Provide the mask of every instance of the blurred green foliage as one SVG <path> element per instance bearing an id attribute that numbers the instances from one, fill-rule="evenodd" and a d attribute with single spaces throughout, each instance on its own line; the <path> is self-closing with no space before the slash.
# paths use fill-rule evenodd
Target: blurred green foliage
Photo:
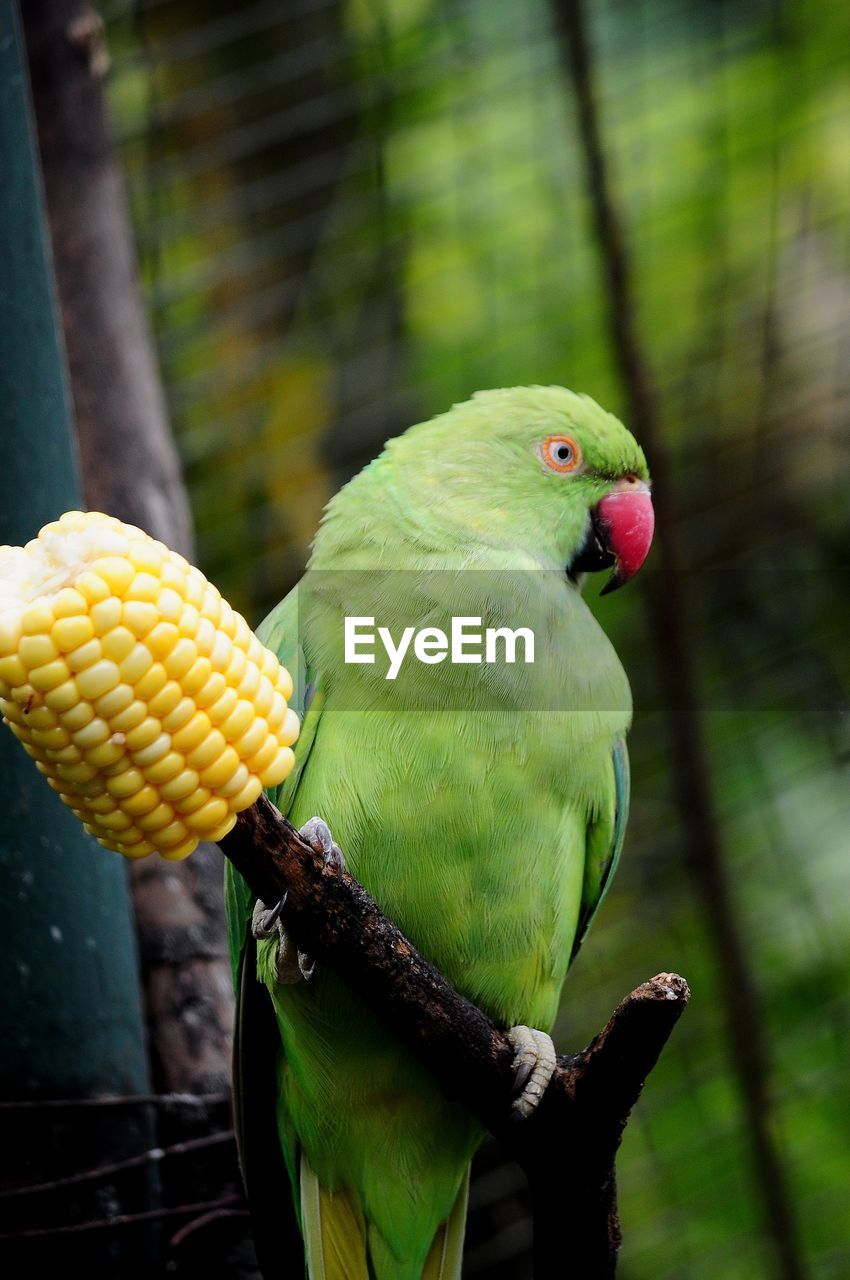
<path id="1" fill-rule="evenodd" d="M 114 62 L 110 85 L 153 320 L 206 571 L 255 623 L 298 577 L 324 501 L 390 435 L 483 386 L 556 381 L 587 391 L 615 411 L 623 402 L 607 337 L 606 302 L 576 137 L 574 107 L 545 0 L 213 0 L 117 0 L 106 12 Z M 850 938 L 848 627 L 850 416 L 850 32 L 846 7 L 829 1 L 603 0 L 588 6 L 607 153 L 635 267 L 639 333 L 655 374 L 665 432 L 673 452 L 681 537 L 690 571 L 700 683 L 735 906 L 769 1033 L 774 1128 L 789 1175 L 811 1277 L 850 1275 L 847 951 Z M 599 604 L 599 615 L 624 658 L 635 692 L 633 814 L 620 876 L 567 985 L 559 1036 L 564 1047 L 584 1043 L 626 989 L 663 967 L 685 973 L 695 997 L 629 1128 L 620 1163 L 624 1280 L 776 1275 L 746 1141 L 705 911 L 682 864 L 681 818 L 671 799 L 662 691 L 637 587 Z M 471 1252 L 469 1274 L 526 1275 L 527 1237 L 511 1226 L 496 1264 Z M 509 1223 L 513 1209 L 488 1206 L 483 1193 L 476 1214 Z"/>

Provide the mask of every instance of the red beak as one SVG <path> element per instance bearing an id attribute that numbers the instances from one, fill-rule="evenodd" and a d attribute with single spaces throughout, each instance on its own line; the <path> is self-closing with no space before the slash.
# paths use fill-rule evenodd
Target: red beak
<path id="1" fill-rule="evenodd" d="M 640 569 L 650 549 L 654 530 L 654 511 L 648 486 L 632 476 L 620 482 L 613 491 L 600 500 L 592 514 L 596 535 L 603 548 L 614 558 L 613 572 L 602 590 L 601 595 L 609 593 L 629 581 Z"/>

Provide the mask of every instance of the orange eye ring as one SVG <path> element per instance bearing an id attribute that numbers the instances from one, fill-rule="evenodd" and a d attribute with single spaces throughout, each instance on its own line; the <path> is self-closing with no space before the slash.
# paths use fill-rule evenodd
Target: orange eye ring
<path id="1" fill-rule="evenodd" d="M 540 447 L 540 456 L 545 465 L 554 472 L 561 474 L 565 474 L 575 471 L 580 465 L 582 459 L 580 447 L 573 438 L 562 435 L 554 435 L 547 438 Z"/>

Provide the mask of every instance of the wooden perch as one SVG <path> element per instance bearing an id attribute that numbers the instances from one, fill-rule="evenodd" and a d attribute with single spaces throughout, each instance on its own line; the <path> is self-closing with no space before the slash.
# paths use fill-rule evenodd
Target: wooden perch
<path id="1" fill-rule="evenodd" d="M 675 974 L 660 974 L 625 997 L 599 1035 L 582 1052 L 558 1058 L 558 1067 L 537 1110 L 525 1122 L 512 1120 L 511 1104 L 514 1090 L 513 1049 L 504 1034 L 473 1004 L 457 992 L 410 943 L 348 872 L 329 867 L 264 796 L 240 816 L 233 831 L 220 842 L 224 853 L 260 900 L 271 906 L 287 893 L 282 919 L 297 945 L 335 970 L 429 1068 L 446 1094 L 470 1110 L 502 1143 L 528 1176 L 534 1217 L 535 1276 L 557 1276 L 561 1258 L 568 1273 L 589 1280 L 614 1276 L 620 1239 L 613 1163 L 629 1113 L 690 996 L 686 981 Z"/>

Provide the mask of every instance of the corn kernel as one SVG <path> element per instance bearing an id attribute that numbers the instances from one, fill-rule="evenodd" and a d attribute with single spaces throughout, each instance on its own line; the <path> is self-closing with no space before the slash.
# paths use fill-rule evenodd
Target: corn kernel
<path id="1" fill-rule="evenodd" d="M 85 751 L 109 741 L 111 734 L 110 727 L 106 721 L 99 717 L 94 717 L 86 726 L 72 733 L 72 740 L 76 746 Z M 67 721 L 64 725 L 67 729 Z"/>
<path id="2" fill-rule="evenodd" d="M 121 664 L 133 651 L 137 643 L 135 637 L 131 631 L 122 625 L 115 625 L 101 640 L 103 656 L 114 662 Z"/>
<path id="3" fill-rule="evenodd" d="M 185 842 L 189 835 L 186 825 L 178 819 L 156 832 L 156 842 L 158 847 L 164 851 L 177 846 Z"/>
<path id="4" fill-rule="evenodd" d="M 158 592 L 157 604 L 160 615 L 168 624 L 177 625 L 182 617 L 184 604 L 181 595 L 171 587 L 168 586 Z"/>
<path id="5" fill-rule="evenodd" d="M 232 779 L 240 765 L 240 759 L 234 748 L 228 744 L 203 771 L 201 775 L 201 783 L 212 791 L 218 791 Z"/>
<path id="6" fill-rule="evenodd" d="M 55 619 L 51 607 L 44 601 L 34 601 L 25 608 L 21 616 L 21 625 L 24 636 L 33 636 L 50 632 Z"/>
<path id="7" fill-rule="evenodd" d="M 142 574 L 149 574 L 158 576 L 163 560 L 162 545 L 149 538 L 143 537 L 136 541 L 131 542 L 127 554 L 137 573 Z"/>
<path id="8" fill-rule="evenodd" d="M 263 678 L 257 665 L 252 662 L 247 662 L 245 672 L 237 686 L 240 697 L 252 703 Z"/>
<path id="9" fill-rule="evenodd" d="M 158 791 L 150 785 L 145 785 L 140 791 L 136 792 L 129 797 L 121 801 L 122 807 L 125 811 L 136 817 L 152 812 L 160 803 L 160 797 Z"/>
<path id="10" fill-rule="evenodd" d="M 248 730 L 255 718 L 255 712 L 253 706 L 247 701 L 240 699 L 231 713 L 221 724 L 221 729 L 228 741 L 233 742 L 240 738 Z"/>
<path id="11" fill-rule="evenodd" d="M 33 742 L 45 748 L 48 753 L 61 751 L 70 744 L 70 737 L 66 731 L 58 725 L 47 729 L 35 729 L 30 732 Z"/>
<path id="12" fill-rule="evenodd" d="M 140 725 L 126 733 L 125 738 L 127 749 L 134 752 L 142 749 L 149 745 L 158 738 L 162 731 L 160 722 L 156 718 L 147 716 Z"/>
<path id="13" fill-rule="evenodd" d="M 216 788 L 217 792 L 229 799 L 239 794 L 247 784 L 251 776 L 246 764 L 240 763 L 230 779 L 226 782 L 218 784 Z M 267 785 L 275 785 L 270 783 Z"/>
<path id="14" fill-rule="evenodd" d="M 128 708 L 134 700 L 134 691 L 130 685 L 121 683 L 95 700 L 94 706 L 98 714 L 110 720 Z"/>
<path id="15" fill-rule="evenodd" d="M 210 621 L 199 616 L 194 638 L 197 647 L 200 654 L 210 657 L 215 645 L 217 634 L 215 629 Z"/>
<path id="16" fill-rule="evenodd" d="M 150 632 L 158 620 L 158 613 L 153 603 L 142 601 L 129 601 L 124 604 L 122 614 L 124 623 L 133 633 L 138 638 L 142 638 Z"/>
<path id="17" fill-rule="evenodd" d="M 259 750 L 246 762 L 251 773 L 259 777 L 264 777 L 267 770 L 272 763 L 276 759 L 279 748 L 275 738 L 269 735 L 264 740 Z"/>
<path id="18" fill-rule="evenodd" d="M 218 842 L 235 826 L 237 814 L 231 812 L 219 825 L 209 830 L 204 832 L 204 839 L 213 842 Z"/>
<path id="19" fill-rule="evenodd" d="M 226 692 L 228 687 L 223 672 L 213 672 L 195 698 L 198 706 L 206 709 L 213 707 Z M 232 706 L 229 709 L 220 713 L 220 718 L 225 718 Z M 232 700 L 232 705 L 235 705 L 236 698 Z"/>
<path id="20" fill-rule="evenodd" d="M 186 761 L 178 751 L 169 751 L 165 755 L 161 755 L 159 759 L 147 765 L 145 772 L 148 782 L 152 782 L 160 791 L 160 795 L 163 795 L 163 783 L 168 782 L 186 769 Z M 164 796 L 167 801 L 169 796 Z"/>
<path id="21" fill-rule="evenodd" d="M 46 729 L 54 726 L 58 723 L 55 713 L 45 706 L 36 705 L 34 698 L 22 708 L 25 723 L 31 728 L 40 729 Z"/>
<path id="22" fill-rule="evenodd" d="M 205 688 L 212 673 L 212 665 L 208 658 L 200 656 L 193 663 L 191 667 L 182 677 L 181 684 L 186 693 L 195 696 L 201 689 Z"/>
<path id="23" fill-rule="evenodd" d="M 140 572 L 133 579 L 125 594 L 128 601 L 143 601 L 153 603 L 157 601 L 161 590 L 160 580 L 151 573 Z"/>
<path id="24" fill-rule="evenodd" d="M 215 761 L 224 751 L 227 745 L 225 738 L 218 730 L 212 730 L 208 736 L 193 750 L 186 755 L 186 762 L 192 768 L 202 771 Z"/>
<path id="25" fill-rule="evenodd" d="M 135 683 L 135 690 L 138 697 L 149 700 L 162 690 L 170 677 L 161 663 L 154 663 L 141 679 Z"/>
<path id="26" fill-rule="evenodd" d="M 52 639 L 61 652 L 67 653 L 91 640 L 94 635 L 94 626 L 89 616 L 79 615 L 61 617 L 54 623 L 51 633 Z"/>
<path id="27" fill-rule="evenodd" d="M 94 605 L 91 609 L 89 615 L 96 633 L 103 636 L 120 624 L 122 616 L 122 602 L 118 597 L 112 595 Z"/>
<path id="28" fill-rule="evenodd" d="M 100 770 L 104 770 L 124 761 L 126 754 L 123 747 L 110 740 L 96 747 L 84 751 L 84 758 L 86 762 L 95 766 Z"/>
<path id="29" fill-rule="evenodd" d="M 185 754 L 191 751 L 204 741 L 212 731 L 212 725 L 208 716 L 202 712 L 195 712 L 186 724 L 173 735 L 174 749 Z"/>
<path id="30" fill-rule="evenodd" d="M 98 796 L 94 796 L 89 799 L 86 806 L 92 814 L 104 814 L 114 812 L 117 807 L 115 799 L 107 793 Z"/>
<path id="31" fill-rule="evenodd" d="M 292 679 L 288 671 L 280 667 L 277 674 L 276 681 L 276 689 L 287 703 L 292 698 L 293 685 Z"/>
<path id="32" fill-rule="evenodd" d="M 94 637 L 93 639 L 75 649 L 66 655 L 66 662 L 72 671 L 79 672 L 99 661 L 102 655 L 101 641 Z"/>
<path id="33" fill-rule="evenodd" d="M 200 778 L 196 771 L 183 767 L 175 776 L 164 782 L 159 787 L 160 793 L 167 802 L 175 804 L 190 794 L 199 786 Z"/>
<path id="34" fill-rule="evenodd" d="M 83 762 L 77 764 L 56 766 L 60 777 L 77 784 L 83 784 L 92 781 L 96 776 L 97 772 L 95 768 Z"/>
<path id="35" fill-rule="evenodd" d="M 133 824 L 131 817 L 119 809 L 99 815 L 97 826 L 108 831 L 122 831 L 130 828 Z"/>
<path id="36" fill-rule="evenodd" d="M 18 655 L 28 670 L 50 662 L 59 656 L 59 651 L 48 634 L 34 635 L 26 634 L 21 637 L 18 649 Z"/>
<path id="37" fill-rule="evenodd" d="M 12 687 L 21 684 L 26 681 L 27 677 L 26 669 L 18 656 L 15 654 L 0 658 L 0 677 Z"/>
<path id="38" fill-rule="evenodd" d="M 57 619 L 86 614 L 89 607 L 87 599 L 78 591 L 70 587 L 65 587 L 54 596 L 51 605 L 53 614 Z"/>
<path id="39" fill-rule="evenodd" d="M 186 603 L 183 608 L 179 624 L 181 633 L 197 641 L 197 637 L 201 624 L 201 618 L 199 612 L 193 605 Z M 214 629 L 211 628 L 210 624 L 205 622 L 203 626 L 210 627 L 214 637 Z"/>
<path id="40" fill-rule="evenodd" d="M 149 702 L 149 710 L 152 715 L 161 720 L 174 710 L 183 697 L 183 691 L 178 681 L 170 680 L 163 687 Z M 171 731 L 171 725 L 164 725 L 165 728 Z"/>
<path id="41" fill-rule="evenodd" d="M 62 685 L 69 680 L 70 673 L 69 668 L 61 658 L 55 660 L 30 670 L 29 679 L 34 689 L 45 694 Z"/>
<path id="42" fill-rule="evenodd" d="M 185 816 L 185 824 L 193 830 L 201 830 L 212 827 L 225 820 L 228 814 L 228 805 L 227 800 L 221 797 L 214 797 L 194 812 Z"/>
<path id="43" fill-rule="evenodd" d="M 247 672 L 248 661 L 243 651 L 239 649 L 234 648 L 225 673 L 228 683 L 237 688 Z"/>
<path id="44" fill-rule="evenodd" d="M 154 847 L 148 840 L 142 840 L 142 842 L 129 845 L 123 842 L 118 842 L 117 850 L 130 859 L 135 860 L 148 856 L 155 851 Z M 103 842 L 105 848 L 112 848 L 112 845 L 108 842 Z"/>
<path id="45" fill-rule="evenodd" d="M 181 697 L 179 702 L 163 719 L 163 726 L 168 732 L 175 734 L 190 722 L 193 718 L 199 714 L 193 701 L 187 697 Z"/>
<path id="46" fill-rule="evenodd" d="M 211 792 L 200 785 L 194 792 L 179 802 L 179 806 L 181 814 L 187 814 L 193 812 L 204 805 L 211 797 Z"/>
<path id="47" fill-rule="evenodd" d="M 262 717 L 256 717 L 247 731 L 233 744 L 242 759 L 249 760 L 259 750 L 265 740 L 268 733 L 268 724 Z"/>
<path id="48" fill-rule="evenodd" d="M 184 859 L 192 853 L 197 848 L 199 841 L 198 835 L 193 833 L 179 844 L 168 849 L 162 851 L 162 857 L 170 861 L 176 861 Z M 233 820 L 235 823 L 235 815 L 233 815 Z M 204 837 L 207 838 L 207 832 Z"/>
<path id="49" fill-rule="evenodd" d="M 95 713 L 93 707 L 87 703 L 80 701 L 66 711 L 61 711 L 61 724 L 68 730 L 72 732 L 82 728 L 95 718 Z"/>
<path id="50" fill-rule="evenodd" d="M 197 649 L 193 641 L 183 637 L 176 644 L 169 655 L 164 660 L 163 665 L 171 678 L 179 679 L 184 676 L 194 663 L 198 655 Z"/>
<path id="51" fill-rule="evenodd" d="M 22 627 L 20 617 L 5 613 L 0 619 L 0 656 L 9 656 L 16 652 L 22 633 Z"/>
<path id="52" fill-rule="evenodd" d="M 119 556 L 101 557 L 93 563 L 93 569 L 107 584 L 112 592 L 117 596 L 122 597 L 133 580 L 135 573 L 134 566 L 127 560 Z"/>
<path id="53" fill-rule="evenodd" d="M 175 817 L 174 809 L 168 804 L 160 801 L 155 808 L 137 818 L 136 825 L 142 830 L 149 833 L 154 832 L 167 826 Z"/>
<path id="54" fill-rule="evenodd" d="M 271 723 L 269 716 L 275 691 L 267 677 L 260 676 L 257 690 L 251 700 L 257 714 L 265 717 Z M 244 692 L 241 687 L 240 693 Z"/>
<path id="55" fill-rule="evenodd" d="M 91 571 L 85 571 L 76 578 L 76 588 L 86 599 L 91 604 L 99 602 L 110 595 L 110 590 L 103 578 Z"/>
<path id="56" fill-rule="evenodd" d="M 230 803 L 232 809 L 237 812 L 252 805 L 257 799 L 263 790 L 263 785 L 260 780 L 252 775 L 241 791 L 231 798 Z"/>
<path id="57" fill-rule="evenodd" d="M 138 767 L 145 768 L 162 760 L 171 749 L 171 736 L 166 733 L 161 733 L 153 741 L 144 747 L 133 752 L 133 760 Z M 156 781 L 155 777 L 151 779 L 152 783 Z"/>
<path id="58" fill-rule="evenodd" d="M 133 648 L 120 663 L 121 678 L 134 685 L 150 668 L 153 664 L 153 657 L 148 649 L 141 643 L 135 643 Z"/>
<path id="59" fill-rule="evenodd" d="M 280 727 L 284 719 L 287 709 L 287 704 L 279 692 L 275 691 L 272 701 L 272 707 L 268 717 L 268 721 L 270 725 L 276 728 Z"/>
<path id="60" fill-rule="evenodd" d="M 126 732 L 141 724 L 147 715 L 147 707 L 141 700 L 134 700 L 125 710 L 111 717 L 111 724 L 114 732 L 126 734 Z"/>
<path id="61" fill-rule="evenodd" d="M 298 738 L 300 731 L 300 722 L 297 715 L 291 708 L 287 708 L 285 713 L 283 725 L 277 734 L 277 739 L 286 747 L 291 746 Z"/>
<path id="62" fill-rule="evenodd" d="M 88 700 L 92 701 L 115 687 L 120 682 L 121 674 L 117 665 L 107 659 L 102 659 L 78 674 L 77 681 L 77 686 L 82 696 Z"/>
<path id="63" fill-rule="evenodd" d="M 145 785 L 145 778 L 143 773 L 137 768 L 130 767 L 113 777 L 108 779 L 106 783 L 106 788 L 110 795 L 120 798 L 125 798 L 135 794 Z"/>
<path id="64" fill-rule="evenodd" d="M 163 562 L 159 575 L 163 586 L 175 589 L 183 602 L 186 592 L 186 572 L 189 564 L 175 553 L 171 553 L 167 560 Z"/>
<path id="65" fill-rule="evenodd" d="M 146 646 L 156 658 L 163 659 L 172 651 L 180 636 L 179 628 L 170 621 L 161 621 L 155 626 L 145 639 Z"/>

